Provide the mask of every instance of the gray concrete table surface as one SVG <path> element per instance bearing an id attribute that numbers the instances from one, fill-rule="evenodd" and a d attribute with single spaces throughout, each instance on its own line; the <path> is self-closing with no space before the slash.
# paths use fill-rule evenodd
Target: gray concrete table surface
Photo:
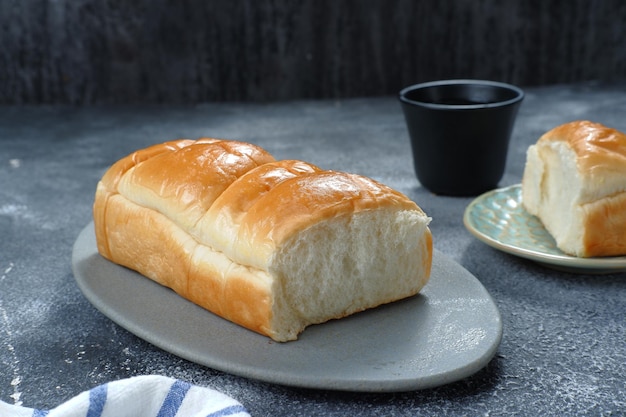
<path id="1" fill-rule="evenodd" d="M 462 215 L 471 198 L 435 196 L 420 186 L 414 174 L 405 124 L 396 97 L 266 103 L 214 103 L 186 106 L 61 107 L 54 106 L 0 107 L 0 400 L 30 407 L 50 408 L 100 383 L 142 374 L 160 374 L 214 388 L 239 400 L 253 416 L 276 415 L 303 416 L 393 416 L 624 415 L 626 411 L 626 274 L 580 275 L 558 272 L 496 250 L 476 240 L 463 226 Z M 206 136 L 243 140 L 262 145 L 279 159 L 298 158 L 327 168 L 355 172 L 375 178 L 407 194 L 431 216 L 435 247 L 473 273 L 493 296 L 501 312 L 504 327 L 503 340 L 494 359 L 478 373 L 462 381 L 422 391 L 389 394 L 337 392 L 286 387 L 238 377 L 191 363 L 154 347 L 113 323 L 88 302 L 74 282 L 71 266 L 72 245 L 81 229 L 90 221 L 95 185 L 110 163 L 136 149 L 179 137 L 194 138 Z M 527 147 L 548 129 L 575 119 L 592 119 L 626 132 L 626 85 L 582 84 L 529 88 L 513 133 L 506 172 L 499 186 L 520 183 Z"/>

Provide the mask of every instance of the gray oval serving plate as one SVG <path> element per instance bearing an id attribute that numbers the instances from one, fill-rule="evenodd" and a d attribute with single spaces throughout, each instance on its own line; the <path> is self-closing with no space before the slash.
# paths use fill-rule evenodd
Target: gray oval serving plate
<path id="1" fill-rule="evenodd" d="M 613 257 L 579 258 L 568 255 L 558 249 L 554 240 L 537 217 L 531 215 L 522 207 L 521 192 L 521 184 L 511 186 L 490 191 L 479 196 L 470 203 L 464 212 L 464 223 L 466 227 L 475 237 L 498 250 L 531 260 L 553 269 L 576 273 L 597 274 L 626 272 L 626 257 L 621 256 Z"/>
<path id="2" fill-rule="evenodd" d="M 72 260 L 74 274 L 78 285 L 88 300 L 106 316 L 139 337 L 160 348 L 190 361 L 228 373 L 272 383 L 305 388 L 369 392 L 394 392 L 431 388 L 466 378 L 484 367 L 496 353 L 502 336 L 502 324 L 498 309 L 488 292 L 472 274 L 438 251 L 434 252 L 431 280 L 419 295 L 344 318 L 307 328 L 296 342 L 278 343 L 227 321 L 182 298 L 170 290 L 130 270 L 105 260 L 97 252 L 92 222 L 84 228 L 74 244 Z"/>

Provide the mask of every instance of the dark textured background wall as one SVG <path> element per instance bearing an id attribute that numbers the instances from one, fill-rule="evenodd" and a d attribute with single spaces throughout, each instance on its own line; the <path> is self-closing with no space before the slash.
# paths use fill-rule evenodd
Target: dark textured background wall
<path id="1" fill-rule="evenodd" d="M 232 0 L 0 0 L 0 103 L 54 103 L 189 102 L 239 100 L 276 100 L 298 98 L 336 98 L 393 94 L 406 84 L 440 78 L 462 77 L 501 80 L 525 86 L 593 80 L 626 80 L 626 1 L 620 0 Z"/>

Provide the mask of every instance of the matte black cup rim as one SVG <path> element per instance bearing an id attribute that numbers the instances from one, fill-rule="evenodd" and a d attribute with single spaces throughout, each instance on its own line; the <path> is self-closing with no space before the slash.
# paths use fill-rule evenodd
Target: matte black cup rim
<path id="1" fill-rule="evenodd" d="M 462 79 L 453 79 L 451 80 L 441 80 L 422 83 L 409 86 L 401 90 L 399 94 L 399 99 L 403 102 L 408 104 L 421 106 L 436 109 L 453 109 L 457 110 L 466 109 L 478 109 L 502 107 L 516 103 L 520 101 L 524 98 L 524 93 L 522 89 L 510 84 L 500 82 L 484 80 Z M 441 104 L 409 99 L 405 96 L 412 91 L 446 85 L 479 85 L 499 88 L 508 90 L 516 94 L 512 99 L 487 103 L 473 104 Z"/>

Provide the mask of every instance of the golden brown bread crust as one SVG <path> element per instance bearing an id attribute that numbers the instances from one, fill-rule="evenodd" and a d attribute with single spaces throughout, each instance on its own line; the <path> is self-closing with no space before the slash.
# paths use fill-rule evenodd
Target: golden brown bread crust
<path id="1" fill-rule="evenodd" d="M 596 176 L 610 174 L 616 171 L 626 173 L 626 135 L 618 130 L 591 121 L 579 120 L 560 125 L 545 133 L 537 142 L 561 141 L 566 142 L 577 155 L 578 159 L 579 170 L 587 175 Z"/>
<path id="2" fill-rule="evenodd" d="M 210 252 L 205 246 L 200 245 L 174 224 L 161 214 L 133 204 L 118 194 L 108 200 L 106 225 L 107 231 L 106 239 L 112 250 L 105 258 L 136 271 L 160 284 L 170 288 L 183 297 L 224 318 L 239 324 L 251 330 L 270 336 L 271 308 L 269 293 L 269 285 L 253 271 L 233 264 L 222 255 Z"/>
<path id="3" fill-rule="evenodd" d="M 601 201 L 586 204 L 583 208 L 585 212 L 586 224 L 583 237 L 584 255 L 586 257 L 626 255 L 626 193 L 622 193 L 617 195 L 605 198 Z"/>
<path id="4" fill-rule="evenodd" d="M 217 197 L 242 175 L 254 168 L 275 160 L 272 156 L 264 150 L 251 144 L 233 141 L 205 141 L 183 145 L 172 152 L 164 152 L 154 155 L 129 169 L 118 184 L 118 191 L 142 206 L 156 210 L 164 214 L 186 230 L 191 229 L 211 206 Z"/>
<path id="5" fill-rule="evenodd" d="M 196 220 L 231 183 L 244 173 L 258 166 L 275 160 L 268 152 L 250 144 L 207 138 L 196 140 L 183 139 L 159 144 L 137 151 L 118 161 L 106 172 L 98 186 L 94 203 L 94 222 L 98 251 L 107 259 L 137 271 L 186 298 L 223 317 L 258 332 L 269 325 L 271 311 L 267 303 L 267 289 L 261 292 L 242 276 L 253 275 L 244 269 L 227 268 L 227 276 L 212 265 L 201 262 L 196 264 L 190 261 L 196 250 L 203 250 L 183 230 L 172 223 L 158 209 L 171 213 L 189 227 L 189 219 L 177 215 L 176 209 L 195 215 Z M 147 205 L 136 205 L 120 195 L 118 187 L 123 180 L 128 184 L 134 182 L 149 196 L 133 196 Z M 158 190 L 162 194 L 156 205 L 150 203 L 149 194 Z M 247 285 L 239 285 L 245 279 Z"/>
<path id="6" fill-rule="evenodd" d="M 380 209 L 392 212 L 410 211 L 426 218 L 422 210 L 404 195 L 371 179 L 351 174 L 327 171 L 302 161 L 277 161 L 262 148 L 242 142 L 205 138 L 195 141 L 182 139 L 150 147 L 130 154 L 113 165 L 98 184 L 93 208 L 96 238 L 99 252 L 107 259 L 137 271 L 149 278 L 172 289 L 185 298 L 235 323 L 281 341 L 294 338 L 294 333 L 277 335 L 273 307 L 281 290 L 269 269 L 279 247 L 300 231 L 325 220 Z M 432 237 L 427 227 L 418 248 L 423 276 L 410 284 L 410 294 L 390 294 L 387 302 L 417 293 L 429 278 L 432 255 Z M 364 308 L 350 308 L 336 314 L 336 318 Z"/>
<path id="7" fill-rule="evenodd" d="M 118 185 L 122 176 L 135 166 L 145 161 L 162 154 L 168 153 L 172 153 L 180 149 L 193 144 L 208 143 L 219 141 L 218 139 L 208 138 L 204 138 L 196 141 L 185 139 L 176 140 L 150 146 L 150 147 L 138 150 L 119 160 L 115 163 L 107 170 L 98 184 L 94 206 L 94 220 L 96 227 L 95 232 L 99 251 L 103 256 L 108 257 L 109 251 L 104 228 L 106 224 L 104 220 L 105 212 L 108 198 L 112 195 L 118 193 Z"/>

